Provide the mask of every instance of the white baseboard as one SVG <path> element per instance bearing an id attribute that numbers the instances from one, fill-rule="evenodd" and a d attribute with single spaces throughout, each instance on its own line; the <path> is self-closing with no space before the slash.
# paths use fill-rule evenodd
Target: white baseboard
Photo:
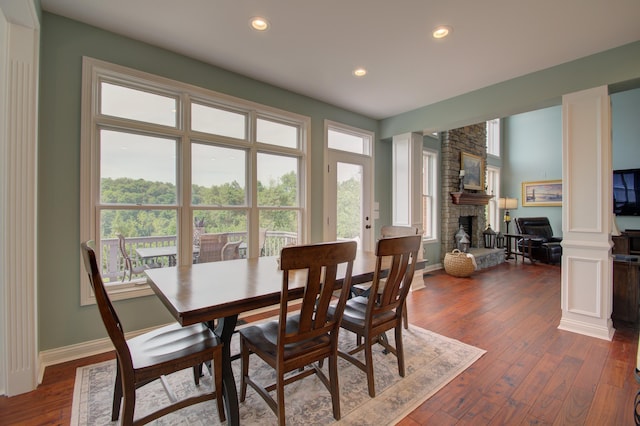
<path id="1" fill-rule="evenodd" d="M 39 370 L 38 384 L 42 383 L 42 381 L 46 367 L 95 355 L 115 350 L 109 338 L 103 338 L 44 351 L 39 352 Z M 153 327 L 132 332 L 126 334 L 126 338 L 128 339 L 147 332 L 151 331 L 162 326 Z"/>
<path id="2" fill-rule="evenodd" d="M 438 270 L 443 269 L 443 267 L 442 263 L 439 263 L 435 264 L 426 266 L 423 270 L 423 275 L 427 275 L 430 272 Z"/>

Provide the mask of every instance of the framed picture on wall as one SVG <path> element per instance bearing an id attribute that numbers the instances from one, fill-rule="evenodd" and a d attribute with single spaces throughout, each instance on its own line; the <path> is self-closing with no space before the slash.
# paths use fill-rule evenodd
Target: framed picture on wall
<path id="1" fill-rule="evenodd" d="M 461 170 L 464 170 L 464 189 L 477 190 L 484 190 L 484 160 L 482 157 L 463 152 L 461 154 Z"/>
<path id="2" fill-rule="evenodd" d="M 522 182 L 522 206 L 562 206 L 562 180 L 548 180 L 546 181 Z"/>

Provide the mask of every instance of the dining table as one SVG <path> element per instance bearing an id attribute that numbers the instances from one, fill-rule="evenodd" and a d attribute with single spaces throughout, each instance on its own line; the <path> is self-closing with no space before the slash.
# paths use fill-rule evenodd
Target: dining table
<path id="1" fill-rule="evenodd" d="M 283 280 L 278 257 L 268 257 L 247 258 L 216 262 L 195 264 L 145 270 L 150 286 L 164 305 L 178 322 L 184 326 L 205 322 L 216 333 L 223 343 L 222 369 L 223 373 L 223 394 L 228 425 L 239 425 L 239 408 L 237 390 L 231 363 L 234 358 L 231 354 L 230 344 L 236 325 L 238 316 L 242 313 L 279 304 Z M 359 250 L 353 263 L 352 276 L 352 284 L 365 283 L 373 279 L 377 258 L 374 252 L 363 251 Z M 290 271 L 289 286 L 293 294 L 302 298 L 306 281 L 306 271 Z M 338 272 L 337 288 L 342 285 L 346 271 L 346 265 L 342 265 Z M 426 261 L 419 259 L 416 263 L 416 269 L 423 269 Z M 383 258 L 382 269 L 388 268 Z"/>

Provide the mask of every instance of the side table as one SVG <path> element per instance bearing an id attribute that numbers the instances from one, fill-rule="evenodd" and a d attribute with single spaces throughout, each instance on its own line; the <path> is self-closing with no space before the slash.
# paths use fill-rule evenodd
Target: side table
<path id="1" fill-rule="evenodd" d="M 533 265 L 536 261 L 531 254 L 534 241 L 535 242 L 540 242 L 543 240 L 535 235 L 519 234 L 504 234 L 506 241 L 506 259 L 515 258 L 515 263 L 517 263 L 518 255 L 521 255 L 523 263 L 527 257 Z M 518 249 L 518 243 L 521 239 L 522 242 L 521 249 Z M 515 242 L 512 250 L 512 240 Z"/>

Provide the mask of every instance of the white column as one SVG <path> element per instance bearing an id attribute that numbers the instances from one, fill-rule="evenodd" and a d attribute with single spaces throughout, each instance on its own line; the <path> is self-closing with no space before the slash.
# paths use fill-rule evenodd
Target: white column
<path id="1" fill-rule="evenodd" d="M 33 2 L 26 1 L 17 3 L 0 3 L 6 24 L 5 39 L 0 38 L 3 57 L 0 79 L 2 86 L 0 113 L 0 214 L 0 310 L 2 314 L 0 337 L 2 393 L 10 396 L 34 390 L 37 384 L 38 366 L 36 292 L 37 243 L 36 239 L 37 183 L 37 116 L 39 33 L 39 25 Z"/>
<path id="2" fill-rule="evenodd" d="M 614 331 L 611 320 L 612 306 L 612 269 L 610 232 L 612 209 L 612 182 L 610 104 L 607 87 L 603 86 L 563 96 L 563 222 L 562 293 L 561 297 L 562 317 L 558 328 L 611 341 Z"/>
<path id="3" fill-rule="evenodd" d="M 421 202 L 422 196 L 422 160 L 423 138 L 422 134 L 414 133 L 407 133 L 400 135 L 394 136 L 392 142 L 392 224 L 400 226 L 415 226 L 422 230 L 422 206 Z M 412 290 L 424 288 L 423 271 L 417 270 L 412 281 Z M 423 249 L 422 243 L 418 255 L 419 260 L 423 258 Z"/>

